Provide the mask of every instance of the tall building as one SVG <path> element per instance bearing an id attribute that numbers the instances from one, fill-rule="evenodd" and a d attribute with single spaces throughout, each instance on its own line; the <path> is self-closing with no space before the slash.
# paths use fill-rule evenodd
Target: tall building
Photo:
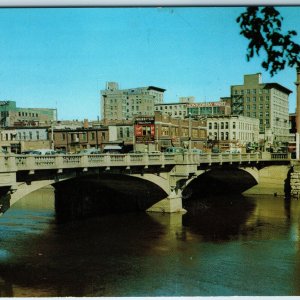
<path id="1" fill-rule="evenodd" d="M 101 105 L 102 119 L 106 122 L 114 120 L 129 120 L 136 116 L 147 115 L 154 115 L 154 105 L 163 102 L 163 98 L 165 89 L 160 88 L 152 86 L 143 87 L 127 89 L 119 89 L 118 83 L 114 82 L 108 82 L 106 85 L 106 89 L 101 91 Z"/>
<path id="2" fill-rule="evenodd" d="M 285 87 L 277 83 L 262 83 L 262 73 L 258 73 L 256 74 L 244 75 L 244 83 L 241 85 L 231 85 L 231 100 L 232 114 L 245 116 L 259 119 L 259 131 L 263 138 L 273 144 L 289 141 L 289 95 L 292 91 Z"/>

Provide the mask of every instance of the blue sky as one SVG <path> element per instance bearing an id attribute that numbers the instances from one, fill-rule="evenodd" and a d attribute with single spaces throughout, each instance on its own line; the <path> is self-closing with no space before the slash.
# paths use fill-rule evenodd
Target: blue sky
<path id="1" fill-rule="evenodd" d="M 210 101 L 218 101 L 220 97 L 230 95 L 230 85 L 243 84 L 243 75 L 262 72 L 264 82 L 277 82 L 294 91 L 290 98 L 290 111 L 295 112 L 295 70 L 289 68 L 272 77 L 261 68 L 259 58 L 246 62 L 247 41 L 239 33 L 239 27 L 235 20 L 245 7 L 214 7 L 140 8 L 22 8 L 0 9 L 0 100 L 15 100 L 18 107 L 39 107 L 58 108 L 58 119 L 87 119 L 94 120 L 100 115 L 100 90 L 104 89 L 106 81 L 117 81 L 123 89 L 152 85 L 166 89 L 165 102 L 177 102 L 180 96 L 195 96 L 197 102 Z M 300 25 L 299 21 L 300 7 L 279 7 L 284 19 L 284 30 L 295 29 L 299 35 L 294 39 L 300 44 Z"/>

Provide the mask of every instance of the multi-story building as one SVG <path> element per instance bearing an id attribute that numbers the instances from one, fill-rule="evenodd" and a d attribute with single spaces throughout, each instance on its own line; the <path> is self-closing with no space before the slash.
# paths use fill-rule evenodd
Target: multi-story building
<path id="1" fill-rule="evenodd" d="M 261 73 L 244 75 L 244 83 L 241 85 L 231 85 L 231 100 L 232 114 L 245 116 L 259 119 L 259 131 L 262 136 L 273 144 L 285 142 L 289 141 L 289 95 L 291 91 L 285 87 L 277 83 L 263 83 Z"/>
<path id="2" fill-rule="evenodd" d="M 84 149 L 93 148 L 97 148 L 101 149 L 103 145 L 108 139 L 108 128 L 106 127 L 95 128 L 84 126 L 83 127 L 73 128 L 68 127 L 62 128 L 63 127 L 53 129 L 53 134 L 54 148 L 57 150 L 63 150 L 69 153 L 76 153 Z"/>
<path id="3" fill-rule="evenodd" d="M 257 118 L 253 118 L 242 116 L 211 116 L 207 117 L 207 129 L 208 139 L 213 143 L 217 142 L 222 149 L 221 144 L 225 148 L 232 144 L 240 146 L 245 146 L 249 143 L 259 143 L 259 121 Z"/>
<path id="4" fill-rule="evenodd" d="M 231 113 L 231 108 L 230 104 L 224 101 L 221 101 L 217 102 L 208 102 L 194 103 L 188 104 L 187 108 L 188 110 L 188 114 L 191 114 L 191 116 L 203 116 L 224 115 L 230 115 Z"/>
<path id="5" fill-rule="evenodd" d="M 48 131 L 50 127 L 7 127 L 1 131 L 0 138 L 0 146 L 9 152 L 20 153 L 25 150 L 30 150 L 44 148 L 50 148 L 51 144 Z"/>
<path id="6" fill-rule="evenodd" d="M 162 150 L 167 147 L 172 146 L 179 146 L 187 148 L 190 140 L 192 148 L 197 148 L 201 149 L 206 148 L 207 136 L 206 123 L 206 119 L 196 120 L 189 118 L 183 119 L 177 118 L 173 118 L 169 115 L 164 114 L 156 111 L 155 116 L 155 141 L 159 150 Z"/>
<path id="7" fill-rule="evenodd" d="M 119 89 L 118 83 L 114 82 L 108 82 L 106 85 L 106 89 L 101 91 L 101 102 L 102 118 L 105 124 L 111 120 L 129 120 L 139 115 L 154 115 L 154 105 L 163 102 L 163 98 L 165 89 L 160 88 L 152 86 L 142 87 L 138 88 L 124 89 Z"/>
<path id="8" fill-rule="evenodd" d="M 57 120 L 57 110 L 48 108 L 21 108 L 17 107 L 15 101 L 0 101 L 0 127 L 14 127 L 12 126 L 20 127 L 27 126 L 31 127 L 35 126 L 39 127 L 40 126 L 50 126 L 51 122 Z"/>
<path id="9" fill-rule="evenodd" d="M 183 119 L 188 115 L 187 111 L 188 105 L 194 103 L 195 98 L 192 96 L 188 97 L 181 97 L 179 98 L 179 102 L 167 103 L 163 103 L 155 104 L 155 112 L 159 112 L 165 115 L 169 115 L 173 118 L 178 118 Z"/>

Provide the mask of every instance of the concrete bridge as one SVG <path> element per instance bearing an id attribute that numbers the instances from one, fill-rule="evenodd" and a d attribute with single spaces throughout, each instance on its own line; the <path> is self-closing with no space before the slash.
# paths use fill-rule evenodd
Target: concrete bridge
<path id="1" fill-rule="evenodd" d="M 202 175 L 215 174 L 216 181 L 220 174 L 229 179 L 229 184 L 234 184 L 242 190 L 258 184 L 261 179 L 261 170 L 270 168 L 270 166 L 283 166 L 282 178 L 286 178 L 290 165 L 290 160 L 287 154 L 256 153 L 252 154 L 199 154 L 187 153 L 177 154 L 155 153 L 143 154 L 104 154 L 82 155 L 1 155 L 0 160 L 0 205 L 2 214 L 17 201 L 33 191 L 49 185 L 54 185 L 71 179 L 102 174 L 106 174 L 108 179 L 110 174 L 117 174 L 147 181 L 157 186 L 165 193 L 165 197 L 147 208 L 149 211 L 168 212 L 183 211 L 182 204 L 182 194 L 185 188 L 196 179 L 200 179 Z M 275 171 L 275 184 L 278 184 L 278 171 Z M 245 176 L 247 184 L 241 184 L 242 177 Z"/>

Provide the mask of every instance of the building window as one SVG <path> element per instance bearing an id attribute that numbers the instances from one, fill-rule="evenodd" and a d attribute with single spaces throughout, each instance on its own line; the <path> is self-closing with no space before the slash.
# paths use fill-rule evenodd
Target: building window
<path id="1" fill-rule="evenodd" d="M 214 129 L 218 129 L 218 123 L 216 121 L 214 124 Z"/>
<path id="2" fill-rule="evenodd" d="M 209 129 L 212 129 L 212 123 L 210 121 L 209 125 Z"/>
<path id="3" fill-rule="evenodd" d="M 32 140 L 32 132 L 30 130 L 29 135 L 29 139 Z"/>
<path id="4" fill-rule="evenodd" d="M 62 140 L 65 140 L 66 134 L 64 133 L 62 133 Z"/>
<path id="5" fill-rule="evenodd" d="M 95 140 L 95 132 L 91 132 L 91 140 Z"/>
<path id="6" fill-rule="evenodd" d="M 225 122 L 225 129 L 228 129 L 229 127 L 229 123 L 227 122 Z"/>
<path id="7" fill-rule="evenodd" d="M 232 128 L 235 129 L 236 127 L 236 122 L 233 122 Z"/>
<path id="8" fill-rule="evenodd" d="M 39 131 L 36 131 L 36 136 L 38 141 L 40 139 L 40 135 Z"/>

